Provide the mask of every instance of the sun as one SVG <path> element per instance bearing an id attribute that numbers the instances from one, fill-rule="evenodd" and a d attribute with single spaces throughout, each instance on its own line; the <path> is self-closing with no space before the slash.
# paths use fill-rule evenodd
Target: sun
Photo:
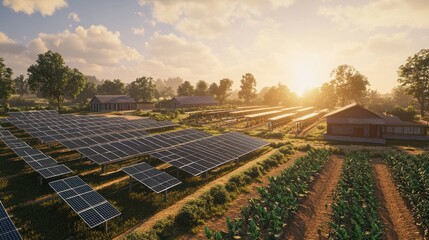
<path id="1" fill-rule="evenodd" d="M 318 87 L 320 84 L 320 65 L 318 59 L 313 55 L 304 54 L 306 55 L 301 55 L 295 59 L 295 60 L 290 66 L 290 73 L 291 78 L 289 81 L 289 88 L 299 96 L 301 96 L 308 90 Z"/>

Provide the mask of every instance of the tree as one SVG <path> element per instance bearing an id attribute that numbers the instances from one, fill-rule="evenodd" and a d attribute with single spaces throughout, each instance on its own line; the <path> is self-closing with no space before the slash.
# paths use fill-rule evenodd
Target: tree
<path id="1" fill-rule="evenodd" d="M 4 103 L 5 109 L 7 106 L 7 102 L 11 95 L 14 91 L 12 82 L 12 78 L 13 72 L 11 68 L 6 67 L 6 66 L 3 62 L 3 58 L 0 58 L 0 100 Z"/>
<path id="2" fill-rule="evenodd" d="M 178 86 L 177 91 L 177 95 L 180 96 L 192 96 L 194 92 L 194 88 L 190 82 L 189 81 L 185 81 L 185 82 Z"/>
<path id="3" fill-rule="evenodd" d="M 411 96 L 416 100 L 418 105 L 420 109 L 420 113 L 423 118 L 425 111 L 426 102 L 429 96 L 429 49 L 422 49 L 417 53 L 413 56 L 407 58 L 407 62 L 399 67 L 398 76 L 398 82 L 404 87 L 407 94 Z"/>
<path id="4" fill-rule="evenodd" d="M 330 83 L 335 87 L 335 92 L 338 97 L 341 107 L 351 102 L 361 102 L 367 94 L 367 87 L 369 86 L 369 82 L 366 77 L 359 72 L 353 67 L 345 64 L 337 67 L 331 73 L 331 78 L 333 77 Z"/>
<path id="5" fill-rule="evenodd" d="M 128 94 L 132 97 L 137 101 L 149 102 L 155 97 L 157 90 L 156 91 L 156 86 L 154 82 L 152 77 L 141 77 L 139 78 L 138 78 L 127 86 Z"/>
<path id="6" fill-rule="evenodd" d="M 86 83 L 82 91 L 78 94 L 76 98 L 76 102 L 82 105 L 86 105 L 90 99 L 96 95 L 97 91 L 96 84 L 93 82 L 86 82 Z"/>
<path id="7" fill-rule="evenodd" d="M 125 94 L 125 84 L 119 79 L 114 79 L 113 81 L 109 80 L 105 80 L 103 83 L 103 84 L 97 86 L 97 94 L 108 95 L 121 95 Z"/>
<path id="8" fill-rule="evenodd" d="M 194 92 L 194 96 L 204 96 L 208 95 L 208 83 L 203 80 L 199 80 L 196 85 L 195 91 Z"/>
<path id="9" fill-rule="evenodd" d="M 14 79 L 13 82 L 13 86 L 15 90 L 15 92 L 21 96 L 28 93 L 28 79 L 26 79 L 24 75 L 20 75 Z"/>
<path id="10" fill-rule="evenodd" d="M 216 98 L 219 102 L 220 104 L 224 104 L 227 97 L 231 95 L 231 89 L 233 82 L 233 81 L 227 78 L 223 78 L 225 79 L 220 80 L 217 91 Z"/>
<path id="11" fill-rule="evenodd" d="M 290 97 L 288 96 L 291 94 L 289 88 L 285 85 L 284 85 L 280 83 L 276 86 L 273 86 L 269 88 L 266 92 L 264 96 L 264 103 L 268 105 L 277 105 L 281 104 L 282 105 L 286 105 Z"/>
<path id="12" fill-rule="evenodd" d="M 59 53 L 53 52 L 49 50 L 49 51 L 43 54 L 39 54 L 35 64 L 31 65 L 28 69 L 29 80 L 28 81 L 31 92 L 39 91 L 44 98 L 48 98 L 52 104 L 56 104 L 59 111 L 65 99 L 66 98 L 74 99 L 81 91 L 84 87 L 86 80 L 82 73 L 76 69 L 71 69 L 67 66 L 66 66 L 62 57 Z"/>
<path id="13" fill-rule="evenodd" d="M 250 101 L 256 97 L 256 80 L 252 74 L 250 73 L 246 73 L 246 74 L 242 76 L 240 90 L 238 94 L 239 98 L 244 100 L 245 103 L 249 103 Z"/>
<path id="14" fill-rule="evenodd" d="M 321 97 L 320 102 L 321 100 L 321 106 L 327 108 L 331 109 L 335 107 L 337 102 L 338 102 L 338 97 L 335 92 L 335 88 L 334 84 L 330 83 L 324 83 L 320 88 L 320 93 Z"/>
<path id="15" fill-rule="evenodd" d="M 208 91 L 208 95 L 215 97 L 217 100 L 217 95 L 219 87 L 218 86 L 216 83 L 213 83 L 209 86 Z"/>
<path id="16" fill-rule="evenodd" d="M 401 107 L 405 107 L 409 106 L 412 100 L 413 100 L 412 96 L 408 95 L 406 92 L 405 87 L 399 85 L 395 87 L 394 87 L 391 92 L 391 96 L 393 103 L 393 105 L 397 105 Z"/>

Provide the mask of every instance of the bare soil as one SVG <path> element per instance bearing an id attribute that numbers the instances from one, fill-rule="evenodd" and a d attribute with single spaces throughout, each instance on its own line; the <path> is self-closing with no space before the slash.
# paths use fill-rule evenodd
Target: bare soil
<path id="1" fill-rule="evenodd" d="M 411 239 L 423 239 L 417 227 L 410 211 L 407 207 L 396 186 L 386 164 L 379 159 L 375 159 L 373 163 L 373 170 L 374 170 L 377 183 L 377 192 L 376 192 L 379 203 L 378 213 L 384 226 L 384 239 L 402 239 L 406 240 Z"/>
<path id="2" fill-rule="evenodd" d="M 309 194 L 301 205 L 297 213 L 293 218 L 290 225 L 287 226 L 285 230 L 286 234 L 284 239 L 324 239 L 327 235 L 329 231 L 328 227 L 326 224 L 330 219 L 332 199 L 333 193 L 340 178 L 343 162 L 341 158 L 337 156 L 332 156 L 322 170 L 312 186 Z"/>

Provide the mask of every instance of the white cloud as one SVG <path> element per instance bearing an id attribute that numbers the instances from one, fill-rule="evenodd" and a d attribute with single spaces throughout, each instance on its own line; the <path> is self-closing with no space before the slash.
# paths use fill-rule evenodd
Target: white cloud
<path id="1" fill-rule="evenodd" d="M 339 5 L 332 7 L 323 7 L 319 9 L 319 14 L 330 18 L 334 22 L 343 27 L 355 27 L 366 30 L 373 30 L 384 27 L 398 27 L 421 28 L 429 28 L 429 23 L 428 19 L 429 13 L 429 1 L 425 0 L 375 0 L 359 6 L 353 5 Z"/>
<path id="2" fill-rule="evenodd" d="M 134 35 L 144 36 L 145 31 L 143 27 L 137 28 L 133 28 L 135 27 L 131 28 L 132 31 Z"/>
<path id="3" fill-rule="evenodd" d="M 188 35 L 199 38 L 214 38 L 229 30 L 230 26 L 238 20 L 245 20 L 253 16 L 260 16 L 263 10 L 268 9 L 290 6 L 295 0 L 272 0 L 268 2 L 262 0 L 244 1 L 220 0 L 209 0 L 201 1 L 197 0 L 177 1 L 173 0 L 155 1 L 138 0 L 141 5 L 150 5 L 152 8 L 152 15 L 157 21 L 173 25 L 178 30 Z"/>
<path id="4" fill-rule="evenodd" d="M 51 16 L 57 10 L 62 8 L 67 7 L 67 2 L 64 0 L 3 0 L 3 5 L 12 9 L 16 12 L 22 12 L 26 14 L 31 15 L 36 12 L 40 12 L 41 15 L 46 16 Z"/>
<path id="5" fill-rule="evenodd" d="M 204 74 L 216 72 L 221 68 L 219 61 L 213 53 L 212 50 L 201 42 L 191 42 L 182 37 L 180 37 L 174 34 L 162 35 L 156 32 L 147 45 L 150 59 L 154 61 L 173 68 L 180 69 L 187 72 L 189 76 L 191 72 L 195 77 L 199 74 L 206 75 Z"/>
<path id="6" fill-rule="evenodd" d="M 68 19 L 72 19 L 75 23 L 76 21 L 76 23 L 81 21 L 78 14 L 76 12 L 72 12 L 68 15 Z"/>
<path id="7" fill-rule="evenodd" d="M 13 40 L 8 37 L 7 35 L 2 32 L 0 32 L 0 52 L 6 53 L 15 54 L 19 53 L 25 50 L 25 47 L 19 44 Z"/>

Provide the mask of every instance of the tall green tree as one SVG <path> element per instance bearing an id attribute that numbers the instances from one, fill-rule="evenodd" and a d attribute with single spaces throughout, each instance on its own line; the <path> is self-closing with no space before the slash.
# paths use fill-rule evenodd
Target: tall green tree
<path id="1" fill-rule="evenodd" d="M 210 84 L 210 85 L 208 89 L 208 95 L 212 96 L 217 99 L 217 95 L 219 87 L 218 87 L 217 83 L 214 83 Z"/>
<path id="2" fill-rule="evenodd" d="M 125 94 L 125 84 L 119 79 L 114 79 L 113 81 L 109 80 L 105 80 L 102 84 L 97 86 L 97 94 L 104 95 L 121 95 Z"/>
<path id="3" fill-rule="evenodd" d="M 407 94 L 404 86 L 399 85 L 395 87 L 394 87 L 391 92 L 391 96 L 393 103 L 391 104 L 396 105 L 397 105 L 401 107 L 405 107 L 409 106 L 413 99 L 413 97 Z"/>
<path id="4" fill-rule="evenodd" d="M 12 78 L 13 72 L 11 68 L 6 67 L 6 66 L 3 61 L 4 61 L 3 58 L 0 58 L 0 99 L 4 105 L 5 108 L 7 108 L 7 104 L 8 100 L 13 92 L 14 92 Z"/>
<path id="5" fill-rule="evenodd" d="M 178 86 L 177 91 L 177 95 L 180 96 L 192 96 L 194 92 L 194 88 L 190 82 L 189 81 L 185 81 L 180 85 Z"/>
<path id="6" fill-rule="evenodd" d="M 82 105 L 86 105 L 90 100 L 92 98 L 97 94 L 97 90 L 96 85 L 94 82 L 86 82 L 86 83 L 82 91 L 78 94 L 76 98 L 76 102 Z"/>
<path id="7" fill-rule="evenodd" d="M 155 83 L 152 77 L 147 77 L 143 76 L 130 83 L 127 87 L 128 94 L 132 97 L 137 101 L 150 102 L 156 96 L 156 92 L 157 92 Z"/>
<path id="8" fill-rule="evenodd" d="M 28 93 L 29 91 L 28 80 L 24 75 L 20 75 L 14 79 L 13 82 L 13 86 L 15 90 L 15 92 L 21 96 Z"/>
<path id="9" fill-rule="evenodd" d="M 399 67 L 398 76 L 398 81 L 405 89 L 406 93 L 413 97 L 416 101 L 420 109 L 420 113 L 422 117 L 425 115 L 426 102 L 429 96 L 429 49 L 422 49 L 417 53 L 413 56 L 408 57 L 406 63 Z"/>
<path id="10" fill-rule="evenodd" d="M 219 83 L 217 92 L 216 97 L 220 104 L 224 104 L 226 100 L 226 98 L 230 96 L 233 83 L 233 81 L 227 78 L 223 78 L 225 79 L 221 79 Z"/>
<path id="11" fill-rule="evenodd" d="M 263 97 L 263 100 L 265 104 L 270 105 L 286 105 L 288 102 L 290 98 L 290 93 L 291 95 L 289 88 L 285 85 L 284 85 L 280 83 L 277 86 L 273 86 L 268 89 Z"/>
<path id="12" fill-rule="evenodd" d="M 72 69 L 65 65 L 63 58 L 59 53 L 49 51 L 43 54 L 39 54 L 35 64 L 32 65 L 27 69 L 29 77 L 28 83 L 31 91 L 33 92 L 37 91 L 41 93 L 44 98 L 48 98 L 52 104 L 56 104 L 58 110 L 61 110 L 61 106 L 63 105 L 65 98 L 74 99 L 84 88 L 86 80 L 83 74 L 78 69 Z"/>
<path id="13" fill-rule="evenodd" d="M 360 103 L 365 97 L 367 93 L 367 89 L 369 85 L 369 82 L 365 76 L 363 75 L 353 67 L 349 65 L 343 64 L 334 69 L 331 73 L 331 83 L 335 88 L 335 92 L 338 97 L 340 105 L 343 106 L 351 102 L 356 102 Z"/>
<path id="14" fill-rule="evenodd" d="M 194 93 L 195 96 L 204 96 L 208 95 L 208 83 L 203 80 L 199 80 L 196 84 L 196 87 Z"/>
<path id="15" fill-rule="evenodd" d="M 242 76 L 240 90 L 238 93 L 239 98 L 244 100 L 245 103 L 249 103 L 252 99 L 256 98 L 256 80 L 252 74 L 250 73 L 246 73 L 246 74 Z"/>
<path id="16" fill-rule="evenodd" d="M 324 83 L 320 88 L 320 96 L 321 94 L 320 102 L 321 100 L 320 106 L 322 107 L 331 109 L 335 107 L 338 101 L 338 96 L 336 95 L 335 88 L 334 84 L 330 83 Z"/>

